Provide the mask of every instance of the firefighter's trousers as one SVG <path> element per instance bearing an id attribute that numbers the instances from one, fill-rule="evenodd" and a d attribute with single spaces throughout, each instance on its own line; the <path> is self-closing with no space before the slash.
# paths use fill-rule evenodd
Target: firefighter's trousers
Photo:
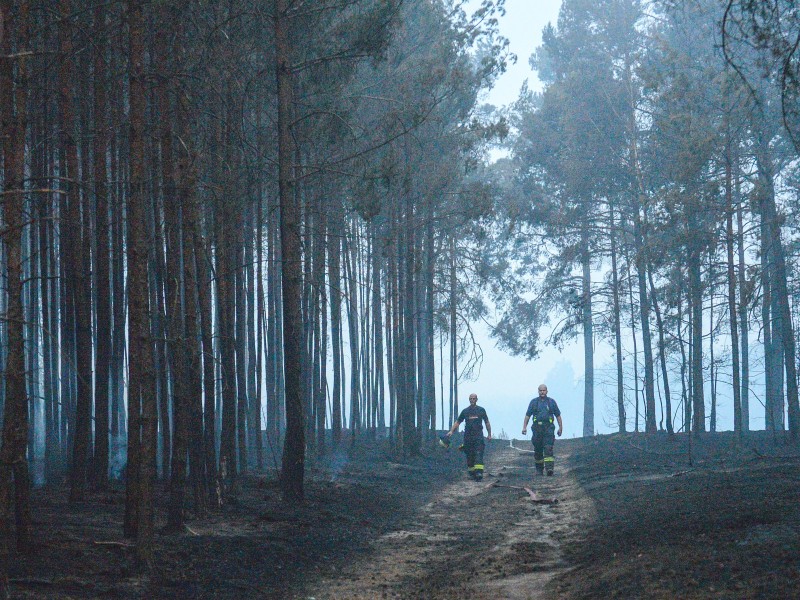
<path id="1" fill-rule="evenodd" d="M 554 467 L 554 459 L 553 450 L 555 439 L 555 427 L 553 423 L 534 423 L 532 427 L 532 442 L 534 450 L 535 465 L 538 473 L 543 473 L 545 469 L 549 472 L 552 472 Z"/>
<path id="2" fill-rule="evenodd" d="M 483 437 L 478 438 L 468 439 L 464 439 L 464 449 L 466 456 L 468 471 L 470 475 L 478 475 L 482 476 L 484 469 L 484 457 L 485 443 Z"/>

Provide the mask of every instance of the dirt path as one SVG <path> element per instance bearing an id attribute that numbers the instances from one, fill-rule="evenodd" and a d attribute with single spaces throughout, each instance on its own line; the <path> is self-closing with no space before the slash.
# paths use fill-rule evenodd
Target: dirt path
<path id="1" fill-rule="evenodd" d="M 479 483 L 462 478 L 448 485 L 431 501 L 421 506 L 414 517 L 371 541 L 368 550 L 336 574 L 310 582 L 295 598 L 335 599 L 410 598 L 452 598 L 454 594 L 467 594 L 472 598 L 540 599 L 546 585 L 569 568 L 562 551 L 563 543 L 575 540 L 582 525 L 593 516 L 592 503 L 581 491 L 570 469 L 568 455 L 559 456 L 559 466 L 555 477 L 537 477 L 534 472 L 532 455 L 508 446 L 507 442 L 495 441 L 487 455 L 487 476 Z M 522 486 L 533 488 L 541 498 L 558 498 L 558 504 L 534 504 Z"/>
<path id="2" fill-rule="evenodd" d="M 12 598 L 47 599 L 101 598 L 238 600 L 244 598 L 341 600 L 387 598 L 442 600 L 453 598 L 563 600 L 604 598 L 681 600 L 800 598 L 800 446 L 789 438 L 757 431 L 742 439 L 728 432 L 698 437 L 628 434 L 556 441 L 556 476 L 536 477 L 528 442 L 492 441 L 486 455 L 487 475 L 479 484 L 466 479 L 463 454 L 427 446 L 420 456 L 398 459 L 384 439 L 343 446 L 309 464 L 304 504 L 283 503 L 274 472 L 242 478 L 238 500 L 206 515 L 190 515 L 187 532 L 177 536 L 164 533 L 167 489 L 159 486 L 155 566 L 147 575 L 135 570 L 131 542 L 122 537 L 124 489 L 118 488 L 79 504 L 68 503 L 66 485 L 33 491 L 38 546 L 33 555 L 15 556 L 10 566 Z M 558 498 L 558 504 L 535 504 L 523 488 L 530 487 L 542 498 Z"/>

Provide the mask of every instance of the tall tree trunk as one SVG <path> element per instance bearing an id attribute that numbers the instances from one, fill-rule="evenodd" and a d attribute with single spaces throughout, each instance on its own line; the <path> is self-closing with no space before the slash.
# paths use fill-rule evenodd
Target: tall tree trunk
<path id="1" fill-rule="evenodd" d="M 415 283 L 414 279 L 416 260 L 415 252 L 416 240 L 413 201 L 406 196 L 404 202 L 405 212 L 402 216 L 401 226 L 404 230 L 404 238 L 400 243 L 403 253 L 402 258 L 398 261 L 402 278 L 400 288 L 402 330 L 398 339 L 403 359 L 401 374 L 404 391 L 402 395 L 403 448 L 405 455 L 417 455 L 420 449 L 418 428 L 416 420 L 416 391 L 417 387 L 415 359 Z"/>
<path id="2" fill-rule="evenodd" d="M 731 150 L 729 145 L 726 152 L 725 173 L 726 207 L 726 242 L 727 264 L 728 303 L 731 342 L 733 402 L 734 414 L 734 431 L 738 433 L 741 439 L 743 431 L 743 420 L 741 396 L 740 364 L 739 359 L 739 347 L 736 298 L 736 281 L 735 276 L 734 253 L 733 210 L 734 212 L 732 177 Z"/>
<path id="3" fill-rule="evenodd" d="M 325 452 L 326 395 L 327 347 L 327 297 L 325 284 L 324 269 L 326 250 L 327 226 L 327 220 L 322 198 L 317 198 L 314 203 L 316 214 L 316 225 L 314 229 L 313 252 L 313 283 L 312 287 L 314 308 L 311 312 L 314 316 L 314 352 L 313 356 L 314 374 L 314 386 L 313 390 L 317 453 L 323 456 Z"/>
<path id="4" fill-rule="evenodd" d="M 267 439 L 272 455 L 275 460 L 275 447 L 280 441 L 280 436 L 283 429 L 283 398 L 280 373 L 282 366 L 281 352 L 282 344 L 279 332 L 279 308 L 280 270 L 278 262 L 280 256 L 277 240 L 277 219 L 269 219 L 267 233 L 267 253 L 268 257 L 266 339 L 267 352 L 266 359 L 267 385 Z M 277 211 L 271 210 L 272 215 Z"/>
<path id="5" fill-rule="evenodd" d="M 624 398 L 623 362 L 622 349 L 621 320 L 620 286 L 617 262 L 617 232 L 614 217 L 614 208 L 612 204 L 609 208 L 609 227 L 611 246 L 612 276 L 612 295 L 614 323 L 615 351 L 616 357 L 618 430 L 621 434 L 626 432 L 626 414 Z"/>
<path id="6" fill-rule="evenodd" d="M 763 214 L 763 207 L 761 207 L 760 237 L 761 243 L 761 279 L 762 295 L 761 312 L 763 333 L 765 394 L 764 402 L 765 416 L 765 429 L 776 432 L 782 420 L 782 410 L 778 411 L 775 407 L 782 406 L 783 400 L 780 393 L 782 374 L 776 355 L 779 351 L 773 335 L 774 315 L 772 310 L 773 304 L 772 297 L 774 285 L 773 261 L 769 239 L 770 232 L 768 224 Z"/>
<path id="7" fill-rule="evenodd" d="M 109 377 L 111 350 L 111 299 L 109 273 L 109 235 L 110 227 L 107 182 L 107 144 L 105 61 L 105 39 L 107 23 L 105 7 L 100 3 L 94 10 L 94 109 L 95 129 L 93 155 L 94 163 L 96 222 L 96 335 L 97 343 L 95 357 L 95 446 L 93 483 L 98 490 L 105 490 L 108 485 L 109 457 Z"/>
<path id="8" fill-rule="evenodd" d="M 22 244 L 25 162 L 25 141 L 27 125 L 27 99 L 28 89 L 26 60 L 24 53 L 28 35 L 28 2 L 22 2 L 15 13 L 9 1 L 1 0 L 0 5 L 0 130 L 4 133 L 2 145 L 3 159 L 3 214 L 5 225 L 4 236 L 6 255 L 8 302 L 6 313 L 8 340 L 8 353 L 5 368 L 5 400 L 3 408 L 2 438 L 0 446 L 0 596 L 10 597 L 8 577 L 11 558 L 12 494 L 15 508 L 16 546 L 19 551 L 27 552 L 31 549 L 33 534 L 30 499 L 30 480 L 26 453 L 28 436 L 28 402 L 25 379 L 25 358 L 22 271 Z M 11 36 L 17 34 L 17 45 L 12 44 Z M 18 61 L 15 81 L 13 60 Z M 14 50 L 18 51 L 19 58 L 13 59 Z"/>
<path id="9" fill-rule="evenodd" d="M 254 223 L 256 216 L 261 214 L 261 199 L 253 184 L 251 188 L 258 211 L 252 204 L 248 207 L 244 232 L 244 264 L 242 268 L 245 278 L 246 321 L 245 326 L 248 367 L 245 374 L 246 378 L 248 405 L 248 439 L 249 443 L 248 456 L 253 466 L 257 468 L 263 468 L 263 459 L 261 437 L 261 404 L 260 383 L 261 361 L 258 353 L 256 341 L 257 333 L 260 329 L 256 323 L 256 302 L 257 286 L 255 280 L 256 266 L 254 262 L 254 233 L 256 229 Z"/>
<path id="10" fill-rule="evenodd" d="M 263 447 L 263 440 L 261 424 L 261 413 L 264 402 L 264 397 L 262 390 L 266 387 L 268 399 L 270 393 L 271 379 L 266 375 L 264 355 L 267 351 L 267 339 L 263 325 L 266 318 L 266 308 L 264 292 L 264 261 L 263 250 L 264 246 L 263 231 L 264 220 L 263 209 L 265 200 L 262 196 L 259 185 L 257 204 L 256 231 L 256 298 L 257 303 L 256 320 L 256 354 L 257 358 L 256 377 L 256 401 L 258 409 L 257 422 L 257 436 L 256 445 L 258 467 L 263 470 L 265 466 Z M 269 435 L 269 424 L 267 420 L 266 428 Z"/>
<path id="11" fill-rule="evenodd" d="M 637 207 L 637 213 L 635 219 L 635 238 L 638 247 L 636 253 L 635 259 L 638 281 L 643 348 L 645 377 L 644 385 L 645 395 L 645 431 L 649 433 L 656 433 L 654 375 L 651 332 L 650 325 L 650 300 L 647 289 L 647 269 L 648 259 L 646 255 L 646 246 L 645 233 L 646 221 L 640 218 Z"/>
<path id="12" fill-rule="evenodd" d="M 74 428 L 72 464 L 70 479 L 70 501 L 83 501 L 87 490 L 91 435 L 92 379 L 91 317 L 88 274 L 88 249 L 85 243 L 81 215 L 81 193 L 78 149 L 75 135 L 76 117 L 73 89 L 75 74 L 72 37 L 74 32 L 70 17 L 73 13 L 71 0 L 61 0 L 59 9 L 62 19 L 60 26 L 60 48 L 63 58 L 59 74 L 61 97 L 63 144 L 66 160 L 66 178 L 65 183 L 68 208 L 66 216 L 66 227 L 70 229 L 65 259 L 67 294 L 74 308 L 75 328 L 75 368 L 77 372 L 77 392 Z"/>
<path id="13" fill-rule="evenodd" d="M 432 201 L 428 200 L 426 208 L 426 213 L 425 233 L 423 241 L 424 279 L 422 284 L 423 292 L 423 299 L 421 349 L 423 356 L 422 370 L 423 374 L 422 397 L 425 404 L 425 428 L 431 432 L 435 431 L 436 425 L 436 399 L 434 353 L 434 280 L 435 270 L 434 227 L 434 213 Z"/>
<path id="14" fill-rule="evenodd" d="M 589 249 L 588 234 L 584 225 L 582 232 L 582 252 L 581 256 L 582 268 L 582 303 L 581 301 L 584 350 L 584 379 L 585 383 L 584 398 L 584 410 L 583 437 L 592 437 L 595 431 L 594 424 L 594 352 L 591 277 L 591 269 Z"/>
<path id="15" fill-rule="evenodd" d="M 684 292 L 682 282 L 682 274 L 679 269 L 678 275 L 677 310 L 677 337 L 679 346 L 681 353 L 681 387 L 682 389 L 681 398 L 683 405 L 683 431 L 688 433 L 691 429 L 691 398 L 690 385 L 687 385 L 687 373 L 690 360 L 687 360 L 686 351 L 683 336 L 683 298 Z"/>
<path id="16" fill-rule="evenodd" d="M 219 363 L 221 371 L 222 413 L 221 417 L 220 458 L 219 474 L 224 478 L 225 488 L 222 495 L 236 496 L 236 476 L 237 468 L 236 437 L 237 430 L 236 413 L 237 396 L 236 389 L 235 338 L 235 287 L 233 237 L 235 231 L 233 211 L 225 201 L 218 201 L 215 208 L 216 220 L 216 253 L 217 306 L 219 317 L 217 329 L 221 356 Z"/>
<path id="17" fill-rule="evenodd" d="M 710 432 L 716 432 L 717 407 L 716 384 L 717 371 L 714 356 L 715 327 L 714 320 L 714 298 L 715 284 L 714 253 L 712 249 L 709 252 L 709 271 L 708 276 L 709 286 L 709 371 L 711 399 L 709 427 Z"/>
<path id="18" fill-rule="evenodd" d="M 375 364 L 374 368 L 375 374 L 373 394 L 378 404 L 377 420 L 379 429 L 383 430 L 386 424 L 385 417 L 384 363 L 383 359 L 384 347 L 381 305 L 381 276 L 382 254 L 376 234 L 372 255 L 373 262 L 372 279 L 372 324 L 374 343 Z"/>
<path id="19" fill-rule="evenodd" d="M 144 18 L 142 0 L 128 0 L 130 71 L 130 172 L 131 188 L 128 203 L 128 230 L 129 348 L 129 376 L 128 421 L 129 425 L 126 518 L 126 535 L 136 534 L 136 561 L 143 566 L 151 567 L 153 558 L 153 488 L 157 430 L 157 414 L 153 365 L 153 348 L 150 336 L 148 301 L 148 252 L 152 245 L 146 237 L 147 228 L 136 225 L 146 222 L 147 200 L 144 171 L 145 167 L 144 148 L 146 90 L 144 60 Z"/>
<path id="20" fill-rule="evenodd" d="M 170 463 L 170 494 L 167 522 L 168 529 L 174 532 L 182 531 L 184 523 L 184 504 L 189 436 L 190 377 L 192 373 L 188 368 L 193 360 L 187 337 L 187 313 L 188 298 L 184 288 L 184 270 L 181 266 L 181 260 L 184 255 L 184 233 L 182 219 L 184 194 L 178 194 L 178 188 L 185 190 L 186 182 L 178 179 L 178 175 L 185 176 L 184 169 L 178 170 L 173 149 L 173 125 L 175 114 L 170 73 L 174 70 L 171 63 L 178 54 L 177 42 L 170 47 L 165 43 L 169 38 L 166 31 L 177 25 L 167 7 L 163 5 L 159 7 L 159 26 L 164 28 L 157 34 L 154 54 L 155 66 L 158 76 L 158 84 L 155 91 L 160 121 L 159 127 L 164 229 L 166 247 L 165 308 L 167 340 L 167 350 L 166 354 L 171 381 L 174 433 L 171 447 L 164 446 L 165 464 Z M 171 460 L 167 461 L 165 457 L 171 453 Z M 162 392 L 167 397 L 167 389 Z"/>
<path id="21" fill-rule="evenodd" d="M 639 403 L 638 355 L 638 349 L 636 333 L 635 308 L 633 290 L 633 280 L 631 274 L 631 261 L 626 252 L 626 270 L 628 285 L 628 299 L 630 308 L 631 336 L 633 344 L 634 396 L 635 408 L 634 431 L 639 432 L 639 418 L 640 414 Z"/>
<path id="22" fill-rule="evenodd" d="M 669 434 L 673 434 L 672 411 L 672 407 L 666 358 L 666 345 L 664 331 L 664 326 L 652 274 L 652 268 L 648 268 L 648 275 L 650 287 L 652 303 L 656 317 L 656 322 L 658 333 L 658 346 L 661 366 L 665 400 L 665 413 L 666 429 Z"/>
<path id="23" fill-rule="evenodd" d="M 160 476 L 166 479 L 170 476 L 171 468 L 172 427 L 170 416 L 169 378 L 167 336 L 167 319 L 165 301 L 166 257 L 164 247 L 163 221 L 161 217 L 163 202 L 158 194 L 154 192 L 148 205 L 148 223 L 153 244 L 150 248 L 150 261 L 149 261 L 151 334 L 154 341 L 154 365 L 156 381 L 156 396 L 158 423 L 157 432 L 156 467 L 160 466 Z M 157 159 L 158 151 L 151 146 L 152 173 L 158 172 Z"/>
<path id="24" fill-rule="evenodd" d="M 285 437 L 281 480 L 283 498 L 288 501 L 302 501 L 304 497 L 305 435 L 303 420 L 302 390 L 300 374 L 302 327 L 300 310 L 302 265 L 301 261 L 300 212 L 299 197 L 295 194 L 292 167 L 293 148 L 291 130 L 292 87 L 291 54 L 293 48 L 288 11 L 289 7 L 287 0 L 276 0 L 274 12 L 274 22 L 276 70 L 278 97 L 278 155 L 283 315 L 284 378 L 287 428 Z"/>
<path id="25" fill-rule="evenodd" d="M 209 266 L 210 260 L 210 252 L 200 219 L 197 199 L 193 192 L 190 198 L 191 202 L 187 203 L 187 229 L 191 232 L 196 272 L 196 288 L 199 316 L 201 345 L 202 349 L 203 413 L 203 447 L 204 455 L 203 459 L 205 480 L 210 494 L 214 493 L 212 483 L 217 480 L 216 428 L 218 420 L 216 409 L 216 385 L 213 338 L 212 333 L 213 322 L 212 313 L 212 283 Z"/>
<path id="26" fill-rule="evenodd" d="M 332 435 L 334 444 L 338 444 L 341 440 L 342 432 L 342 406 L 341 387 L 343 366 L 342 365 L 341 342 L 342 330 L 341 317 L 342 313 L 341 270 L 340 262 L 342 243 L 343 227 L 340 202 L 338 198 L 334 203 L 331 213 L 331 224 L 330 229 L 328 278 L 330 283 L 331 334 L 333 373 L 332 408 L 331 421 Z"/>
<path id="27" fill-rule="evenodd" d="M 42 341 L 43 363 L 43 390 L 45 405 L 44 425 L 45 429 L 45 452 L 44 465 L 45 481 L 52 482 L 60 467 L 58 449 L 58 408 L 55 358 L 57 354 L 56 317 L 57 304 L 53 304 L 53 290 L 57 287 L 53 271 L 53 230 L 50 223 L 51 205 L 48 195 L 41 195 L 39 209 L 39 249 L 42 277 L 41 281 L 42 319 L 43 332 Z"/>
<path id="28" fill-rule="evenodd" d="M 774 322 L 778 326 L 773 328 L 772 334 L 780 347 L 786 378 L 786 401 L 788 406 L 789 428 L 792 438 L 800 437 L 800 403 L 798 403 L 798 390 L 796 356 L 793 324 L 790 309 L 785 255 L 781 238 L 781 229 L 775 201 L 773 169 L 767 143 L 763 140 L 759 146 L 760 150 L 757 155 L 757 163 L 760 186 L 760 207 L 762 220 L 764 224 L 769 256 L 772 292 L 774 296 L 771 309 Z M 781 420 L 783 415 L 783 403 L 781 397 Z"/>
<path id="29" fill-rule="evenodd" d="M 736 201 L 737 223 L 738 266 L 739 298 L 738 308 L 741 337 L 741 424 L 743 432 L 748 432 L 750 415 L 749 404 L 749 330 L 748 308 L 750 301 L 746 277 L 746 269 L 744 239 L 743 214 L 740 185 L 738 154 L 736 154 Z"/>
<path id="30" fill-rule="evenodd" d="M 248 427 L 247 423 L 249 410 L 248 382 L 249 359 L 247 355 L 247 340 L 248 336 L 246 314 L 246 269 L 244 263 L 244 248 L 245 240 L 244 229 L 247 225 L 247 208 L 241 215 L 237 215 L 233 230 L 237 232 L 235 239 L 235 248 L 233 255 L 235 259 L 234 272 L 235 287 L 234 292 L 236 379 L 237 401 L 237 440 L 239 472 L 246 474 L 248 470 Z"/>
<path id="31" fill-rule="evenodd" d="M 691 334 L 691 367 L 692 389 L 693 419 L 693 429 L 696 434 L 705 431 L 705 413 L 703 379 L 703 353 L 702 344 L 703 334 L 702 330 L 703 312 L 702 286 L 700 273 L 701 261 L 701 254 L 697 246 L 697 242 L 692 242 L 689 261 L 689 289 L 692 325 Z"/>
<path id="32" fill-rule="evenodd" d="M 117 189 L 112 198 L 112 247 L 113 255 L 111 267 L 112 271 L 112 316 L 113 320 L 112 339 L 112 363 L 111 432 L 116 445 L 116 453 L 120 454 L 120 449 L 128 434 L 126 406 L 124 400 L 126 351 L 127 347 L 126 330 L 126 314 L 127 310 L 126 277 L 124 265 L 125 239 L 127 234 L 125 226 L 125 210 L 122 191 Z M 111 149 L 111 175 L 122 173 L 121 161 L 116 159 L 118 152 Z"/>
<path id="33" fill-rule="evenodd" d="M 200 244 L 195 240 L 197 215 L 195 188 L 196 182 L 195 162 L 196 154 L 190 143 L 191 137 L 188 125 L 187 97 L 178 92 L 175 102 L 177 132 L 183 142 L 177 146 L 177 167 L 176 178 L 178 201 L 182 211 L 180 224 L 181 238 L 185 316 L 186 329 L 184 333 L 185 339 L 187 363 L 185 371 L 189 426 L 189 455 L 190 475 L 196 514 L 205 514 L 210 487 L 206 464 L 204 420 L 203 409 L 203 353 L 199 290 L 198 261 L 205 258 L 197 255 L 197 248 Z M 179 38 L 185 40 L 183 26 L 179 25 Z M 206 417 L 213 422 L 213 413 Z M 210 388 L 213 395 L 213 381 Z"/>
<path id="34" fill-rule="evenodd" d="M 356 433 L 362 428 L 360 374 L 359 363 L 360 359 L 359 332 L 358 320 L 360 311 L 354 267 L 357 260 L 355 247 L 358 241 L 348 242 L 347 235 L 343 240 L 343 252 L 344 262 L 348 331 L 348 337 L 351 361 L 350 380 L 350 431 L 354 442 Z"/>
<path id="35" fill-rule="evenodd" d="M 456 252 L 456 244 L 455 235 L 452 235 L 450 242 L 449 306 L 450 351 L 449 370 L 450 411 L 448 423 L 453 423 L 458 415 L 458 371 L 457 366 L 458 362 L 457 341 L 458 337 L 457 322 L 457 275 Z"/>

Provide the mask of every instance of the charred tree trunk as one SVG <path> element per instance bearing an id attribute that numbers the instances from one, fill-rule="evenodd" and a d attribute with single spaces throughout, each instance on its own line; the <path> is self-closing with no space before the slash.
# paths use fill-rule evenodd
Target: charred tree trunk
<path id="1" fill-rule="evenodd" d="M 216 207 L 216 265 L 217 301 L 219 320 L 217 328 L 220 346 L 221 358 L 222 426 L 220 442 L 220 457 L 219 474 L 224 477 L 225 495 L 235 495 L 236 473 L 237 469 L 236 436 L 237 429 L 236 412 L 237 395 L 236 390 L 235 341 L 235 289 L 233 237 L 234 231 L 232 210 L 226 202 L 218 201 Z"/>
<path id="2" fill-rule="evenodd" d="M 583 437 L 589 437 L 595 434 L 594 422 L 594 349 L 591 280 L 591 271 L 588 236 L 585 226 L 582 232 L 582 252 L 581 256 L 582 270 L 582 316 L 584 351 L 585 379 Z"/>
<path id="3" fill-rule="evenodd" d="M 289 17 L 289 6 L 287 0 L 276 0 L 274 12 L 274 28 L 276 52 L 276 69 L 278 96 L 278 157 L 281 246 L 284 368 L 285 399 L 287 427 L 284 445 L 281 480 L 283 497 L 288 501 L 304 501 L 305 434 L 303 419 L 302 387 L 300 380 L 302 328 L 301 315 L 301 280 L 302 272 L 300 218 L 299 199 L 294 190 L 295 184 L 292 173 L 293 142 L 291 132 L 292 87 L 291 54 L 293 47 Z"/>
<path id="4" fill-rule="evenodd" d="M 743 433 L 749 431 L 749 421 L 750 417 L 749 404 L 749 330 L 748 308 L 750 301 L 746 276 L 746 270 L 744 240 L 743 212 L 741 198 L 739 191 L 739 178 L 738 155 L 736 161 L 736 199 L 738 262 L 739 304 L 738 302 L 739 325 L 741 334 L 741 392 L 740 396 L 741 402 L 741 424 Z"/>
<path id="5" fill-rule="evenodd" d="M 143 6 L 140 0 L 128 0 L 130 71 L 130 168 L 131 188 L 128 203 L 127 222 L 133 226 L 128 227 L 129 338 L 130 343 L 128 417 L 129 428 L 128 445 L 127 494 L 125 526 L 125 534 L 136 534 L 136 558 L 140 565 L 150 567 L 153 559 L 153 491 L 157 429 L 157 413 L 153 367 L 153 348 L 150 336 L 148 301 L 148 253 L 152 245 L 146 235 L 147 228 L 135 226 L 146 222 L 147 200 L 144 169 L 145 98 L 146 94 L 144 58 L 144 25 Z"/>
<path id="6" fill-rule="evenodd" d="M 648 274 L 652 304 L 656 317 L 656 322 L 658 333 L 658 346 L 664 391 L 665 401 L 665 413 L 666 429 L 669 434 L 673 434 L 672 411 L 672 407 L 666 358 L 666 347 L 664 326 L 652 274 L 652 268 L 648 268 Z"/>
<path id="7" fill-rule="evenodd" d="M 28 437 L 28 397 L 26 392 L 22 270 L 22 244 L 25 162 L 25 141 L 27 125 L 27 69 L 23 43 L 27 42 L 28 20 L 28 7 L 25 1 L 13 13 L 11 3 L 4 0 L 0 2 L 0 129 L 4 134 L 2 146 L 3 158 L 3 208 L 8 294 L 8 302 L 6 314 L 8 342 L 8 353 L 5 368 L 5 400 L 3 408 L 2 439 L 0 447 L 0 592 L 5 598 L 10 596 L 8 577 L 11 556 L 12 500 L 15 508 L 16 546 L 19 551 L 26 552 L 31 549 L 33 532 L 30 499 L 30 480 L 26 453 Z M 21 55 L 17 60 L 16 78 L 12 56 L 15 50 Z M 18 35 L 17 43 L 13 45 L 10 36 Z"/>
<path id="8" fill-rule="evenodd" d="M 727 264 L 728 303 L 731 343 L 733 386 L 734 430 L 741 437 L 743 430 L 743 417 L 742 413 L 738 331 L 736 297 L 736 281 L 735 277 L 733 217 L 734 206 L 733 201 L 732 170 L 730 145 L 726 152 L 725 175 L 726 205 L 726 242 Z"/>
<path id="9" fill-rule="evenodd" d="M 635 258 L 639 292 L 639 304 L 641 323 L 645 378 L 644 382 L 645 400 L 645 431 L 649 433 L 656 432 L 654 369 L 650 323 L 650 300 L 647 283 L 647 264 L 645 232 L 644 231 L 645 223 L 638 214 L 638 208 L 634 226 L 636 242 L 638 247 Z"/>
<path id="10" fill-rule="evenodd" d="M 238 232 L 235 239 L 235 249 L 233 255 L 235 261 L 234 270 L 234 286 L 235 342 L 237 407 L 236 411 L 237 417 L 238 472 L 246 474 L 248 470 L 248 424 L 249 402 L 247 382 L 248 378 L 249 360 L 247 353 L 247 341 L 248 337 L 246 315 L 246 269 L 244 263 L 244 248 L 245 240 L 244 229 L 247 225 L 247 208 L 242 215 L 237 215 L 233 231 Z"/>
<path id="11" fill-rule="evenodd" d="M 760 140 L 757 161 L 759 181 L 759 206 L 769 263 L 770 283 L 772 296 L 770 309 L 773 322 L 772 334 L 774 346 L 773 359 L 776 363 L 775 370 L 776 379 L 782 380 L 784 370 L 786 378 L 786 401 L 788 406 L 789 430 L 793 438 L 800 436 L 800 405 L 798 401 L 798 390 L 796 356 L 793 324 L 790 311 L 785 253 L 781 239 L 781 225 L 775 202 L 774 179 L 772 163 L 767 142 Z M 783 418 L 783 399 L 781 395 L 780 399 L 780 413 L 781 425 Z M 773 405 L 776 430 L 779 408 Z"/>
<path id="12" fill-rule="evenodd" d="M 699 250 L 693 249 L 690 255 L 689 264 L 689 288 L 692 326 L 691 331 L 691 369 L 693 416 L 693 431 L 697 433 L 705 431 L 705 413 L 703 379 L 703 355 L 702 342 L 703 334 L 702 330 L 703 316 L 702 286 L 700 273 L 701 257 Z"/>
<path id="13" fill-rule="evenodd" d="M 382 431 L 386 426 L 385 415 L 385 396 L 383 352 L 384 354 L 383 323 L 381 305 L 381 276 L 382 254 L 376 234 L 372 255 L 373 262 L 372 281 L 372 324 L 374 343 L 375 364 L 374 369 L 375 374 L 373 395 L 378 405 L 378 411 L 377 418 L 378 426 Z"/>
<path id="14" fill-rule="evenodd" d="M 92 379 L 91 310 L 88 275 L 88 249 L 85 244 L 82 224 L 81 193 L 79 178 L 78 146 L 75 134 L 76 120 L 73 86 L 75 79 L 71 19 L 72 9 L 71 0 L 62 0 L 59 9 L 62 16 L 60 28 L 60 48 L 63 58 L 59 75 L 61 98 L 63 145 L 66 162 L 65 190 L 67 199 L 66 227 L 70 230 L 65 255 L 66 294 L 74 309 L 75 339 L 75 367 L 77 375 L 77 391 L 75 411 L 72 463 L 70 478 L 70 501 L 83 501 L 87 490 L 91 435 Z"/>
<path id="15" fill-rule="evenodd" d="M 109 457 L 109 376 L 111 352 L 111 300 L 109 270 L 109 235 L 110 227 L 107 182 L 107 134 L 106 115 L 105 46 L 106 14 L 104 5 L 97 5 L 94 14 L 94 108 L 95 130 L 93 154 L 94 164 L 96 227 L 95 239 L 96 243 L 96 330 L 95 377 L 95 442 L 93 483 L 98 490 L 105 490 L 108 485 Z"/>
<path id="16" fill-rule="evenodd" d="M 187 213 L 187 227 L 191 233 L 196 272 L 196 284 L 202 357 L 203 407 L 203 465 L 205 479 L 209 494 L 213 493 L 212 484 L 217 478 L 216 426 L 218 419 L 216 409 L 216 393 L 214 351 L 212 336 L 212 281 L 210 273 L 210 253 L 200 220 L 197 200 L 192 193 L 191 201 L 187 206 L 190 212 Z"/>
<path id="17" fill-rule="evenodd" d="M 614 209 L 612 205 L 609 210 L 612 271 L 612 294 L 616 361 L 617 383 L 617 397 L 618 431 L 622 433 L 626 432 L 626 413 L 624 395 L 624 382 L 623 367 L 621 321 L 620 285 L 617 261 L 617 232 L 614 219 Z"/>
<path id="18" fill-rule="evenodd" d="M 449 294 L 449 306 L 450 354 L 449 384 L 450 400 L 449 423 L 453 423 L 458 415 L 458 353 L 457 342 L 458 336 L 457 307 L 457 282 L 456 245 L 455 234 L 450 239 L 450 265 L 449 281 L 450 285 Z"/>
<path id="19" fill-rule="evenodd" d="M 334 203 L 331 213 L 331 224 L 330 231 L 328 276 L 330 284 L 331 337 L 333 372 L 333 382 L 331 420 L 332 435 L 334 444 L 338 444 L 341 440 L 342 434 L 342 365 L 341 344 L 342 330 L 341 317 L 342 313 L 341 270 L 340 262 L 342 243 L 343 228 L 339 200 Z"/>

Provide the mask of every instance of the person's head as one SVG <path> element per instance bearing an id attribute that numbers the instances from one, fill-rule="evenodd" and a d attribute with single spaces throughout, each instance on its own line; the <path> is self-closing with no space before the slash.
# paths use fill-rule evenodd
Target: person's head
<path id="1" fill-rule="evenodd" d="M 469 395 L 469 401 L 472 406 L 476 405 L 478 399 L 477 394 L 473 393 Z"/>
<path id="2" fill-rule="evenodd" d="M 547 395 L 548 390 L 546 385 L 542 384 L 540 384 L 538 388 L 538 392 L 540 397 L 546 397 Z"/>

